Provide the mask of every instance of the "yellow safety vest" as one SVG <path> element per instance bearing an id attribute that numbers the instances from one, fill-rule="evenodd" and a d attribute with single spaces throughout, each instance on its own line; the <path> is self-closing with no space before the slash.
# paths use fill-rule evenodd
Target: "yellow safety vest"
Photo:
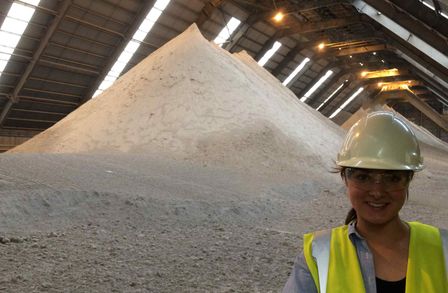
<path id="1" fill-rule="evenodd" d="M 364 283 L 357 255 L 356 248 L 348 236 L 348 225 L 331 229 L 331 233 L 318 233 L 304 234 L 304 251 L 305 259 L 319 293 L 366 293 Z M 441 232 L 438 228 L 416 222 L 410 222 L 410 241 L 406 281 L 406 293 L 448 293 L 448 269 L 446 248 L 448 244 L 446 231 Z"/>

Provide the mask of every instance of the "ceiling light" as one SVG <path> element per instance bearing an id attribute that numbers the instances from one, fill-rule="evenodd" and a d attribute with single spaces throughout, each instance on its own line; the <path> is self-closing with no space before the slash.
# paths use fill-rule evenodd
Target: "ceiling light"
<path id="1" fill-rule="evenodd" d="M 323 50 L 325 47 L 325 43 L 320 43 L 318 46 L 319 50 Z"/>
<path id="2" fill-rule="evenodd" d="M 362 77 L 371 79 L 374 78 L 388 77 L 392 76 L 396 76 L 400 75 L 400 73 L 398 69 L 394 68 L 390 69 L 386 69 L 373 71 L 365 71 L 361 73 Z"/>
<path id="3" fill-rule="evenodd" d="M 384 91 L 388 91 L 405 90 L 409 90 L 409 85 L 413 86 L 412 85 L 413 81 L 399 81 L 395 82 L 392 82 L 382 83 L 382 90 Z"/>
<path id="4" fill-rule="evenodd" d="M 279 22 L 281 22 L 283 19 L 284 18 L 284 14 L 281 12 L 277 12 L 279 13 L 276 13 L 274 17 L 273 16 L 274 21 Z"/>

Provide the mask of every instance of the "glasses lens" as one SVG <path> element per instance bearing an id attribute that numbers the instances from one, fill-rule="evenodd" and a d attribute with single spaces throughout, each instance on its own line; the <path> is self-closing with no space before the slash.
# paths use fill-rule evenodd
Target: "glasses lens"
<path id="1" fill-rule="evenodd" d="M 353 184 L 359 188 L 366 190 L 370 190 L 372 188 L 376 186 L 376 184 L 381 184 L 381 187 L 388 191 L 399 190 L 406 188 L 409 181 L 409 171 L 393 171 L 379 172 L 368 170 L 362 169 L 348 168 L 346 171 L 347 179 Z"/>

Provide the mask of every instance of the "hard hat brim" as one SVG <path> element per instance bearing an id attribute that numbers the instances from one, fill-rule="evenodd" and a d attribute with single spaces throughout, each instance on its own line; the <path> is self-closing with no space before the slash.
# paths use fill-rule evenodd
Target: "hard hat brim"
<path id="1" fill-rule="evenodd" d="M 420 171 L 424 169 L 424 165 L 420 163 L 418 164 L 401 164 L 397 162 L 387 162 L 381 159 L 376 160 L 371 158 L 362 158 L 356 157 L 358 158 L 347 159 L 349 160 L 336 161 L 337 166 L 346 167 L 358 168 L 369 169 L 392 170 L 411 170 L 416 172 Z"/>

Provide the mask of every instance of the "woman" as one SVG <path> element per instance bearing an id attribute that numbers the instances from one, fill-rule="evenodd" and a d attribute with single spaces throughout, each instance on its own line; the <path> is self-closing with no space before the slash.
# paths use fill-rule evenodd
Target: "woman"
<path id="1" fill-rule="evenodd" d="M 409 184 L 415 172 L 423 169 L 418 142 L 410 127 L 392 113 L 384 111 L 377 111 L 369 114 L 357 122 L 350 130 L 338 155 L 337 163 L 342 178 L 347 188 L 348 196 L 352 206 L 344 226 L 305 235 L 303 253 L 297 257 L 293 270 L 283 290 L 284 293 L 326 293 L 383 293 L 387 292 L 402 293 L 448 293 L 448 234 L 445 230 L 415 222 L 406 223 L 400 219 L 399 212 L 407 199 Z"/>

